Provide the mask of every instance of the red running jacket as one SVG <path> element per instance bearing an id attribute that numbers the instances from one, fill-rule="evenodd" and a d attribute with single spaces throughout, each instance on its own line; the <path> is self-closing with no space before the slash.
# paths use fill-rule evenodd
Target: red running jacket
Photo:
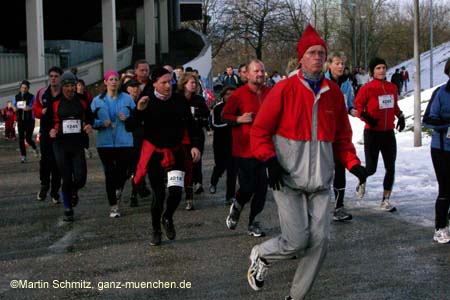
<path id="1" fill-rule="evenodd" d="M 343 95 L 338 85 L 329 80 L 324 78 L 320 90 L 316 96 L 300 71 L 296 75 L 277 83 L 266 98 L 261 107 L 251 130 L 251 146 L 254 156 L 258 159 L 264 161 L 276 155 L 283 169 L 289 174 L 283 176 L 284 183 L 291 188 L 314 192 L 329 189 L 332 182 L 334 171 L 334 156 L 338 159 L 349 169 L 360 164 L 352 140 L 352 132 Z"/>
<path id="2" fill-rule="evenodd" d="M 366 122 L 365 129 L 368 129 L 378 131 L 387 131 L 395 128 L 394 122 L 395 116 L 400 117 L 402 113 L 398 106 L 398 94 L 396 85 L 384 80 L 373 79 L 359 90 L 354 102 L 354 108 L 358 111 L 358 115 L 362 120 Z M 366 112 L 371 117 L 378 120 L 377 127 L 370 127 L 366 120 L 361 116 L 361 112 Z"/>
<path id="3" fill-rule="evenodd" d="M 250 130 L 252 126 L 252 123 L 244 124 L 237 124 L 236 121 L 237 117 L 249 112 L 253 112 L 253 120 L 255 120 L 261 105 L 268 94 L 270 90 L 270 88 L 263 86 L 260 97 L 250 89 L 248 84 L 245 84 L 233 92 L 226 103 L 223 110 L 223 119 L 233 123 L 232 132 L 232 154 L 234 157 L 249 158 L 253 157 L 253 156 L 250 146 Z"/>

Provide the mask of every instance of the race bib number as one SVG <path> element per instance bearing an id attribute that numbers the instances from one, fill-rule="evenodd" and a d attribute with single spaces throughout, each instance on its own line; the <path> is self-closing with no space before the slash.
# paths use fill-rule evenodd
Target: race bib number
<path id="1" fill-rule="evenodd" d="M 447 131 L 447 133 L 446 137 L 450 139 L 450 126 Z"/>
<path id="2" fill-rule="evenodd" d="M 379 109 L 386 109 L 393 108 L 394 106 L 394 96 L 392 95 L 382 95 L 378 97 L 379 101 Z"/>
<path id="3" fill-rule="evenodd" d="M 17 108 L 20 109 L 25 109 L 26 107 L 26 101 L 18 101 L 17 104 Z"/>
<path id="4" fill-rule="evenodd" d="M 167 176 L 168 178 L 168 182 L 167 186 L 169 187 L 173 186 L 184 187 L 184 180 L 185 172 L 177 170 L 173 170 L 173 171 L 168 172 Z"/>
<path id="5" fill-rule="evenodd" d="M 70 134 L 77 133 L 81 133 L 81 120 L 63 120 L 62 122 L 62 126 L 63 134 Z"/>

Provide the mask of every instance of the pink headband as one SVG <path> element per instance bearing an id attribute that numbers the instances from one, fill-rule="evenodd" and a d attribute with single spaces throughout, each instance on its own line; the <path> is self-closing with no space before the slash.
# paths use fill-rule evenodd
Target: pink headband
<path id="1" fill-rule="evenodd" d="M 115 77 L 120 78 L 119 73 L 117 71 L 113 70 L 110 70 L 106 72 L 104 76 L 104 80 L 106 81 L 112 76 L 117 76 Z"/>

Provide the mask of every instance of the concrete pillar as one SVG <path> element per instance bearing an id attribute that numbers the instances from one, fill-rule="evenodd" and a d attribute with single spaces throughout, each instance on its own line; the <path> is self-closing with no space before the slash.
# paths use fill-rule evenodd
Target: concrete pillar
<path id="1" fill-rule="evenodd" d="M 44 33 L 43 22 L 43 9 L 42 0 L 26 0 L 26 13 L 27 45 L 27 68 L 28 72 L 27 77 L 30 78 L 45 76 L 46 72 L 45 67 Z"/>
<path id="2" fill-rule="evenodd" d="M 103 72 L 110 70 L 116 70 L 117 66 L 117 60 L 116 27 L 116 15 L 115 0 L 102 0 L 102 23 L 103 45 Z"/>
<path id="3" fill-rule="evenodd" d="M 160 27 L 160 44 L 161 54 L 170 52 L 169 51 L 169 21 L 168 0 L 160 0 L 160 11 L 159 15 Z"/>
<path id="4" fill-rule="evenodd" d="M 145 35 L 145 59 L 151 64 L 156 64 L 156 52 L 155 45 L 156 41 L 155 36 L 155 0 L 144 0 L 144 25 L 145 31 L 144 29 Z"/>
<path id="5" fill-rule="evenodd" d="M 180 1 L 178 0 L 174 0 L 174 4 L 173 11 L 174 15 L 173 19 L 174 25 L 174 30 L 176 30 L 180 29 L 180 22 L 181 24 L 180 17 Z"/>
<path id="6" fill-rule="evenodd" d="M 144 44 L 145 42 L 145 34 L 144 15 L 144 8 L 142 7 L 138 7 L 136 10 L 136 43 L 139 44 Z"/>

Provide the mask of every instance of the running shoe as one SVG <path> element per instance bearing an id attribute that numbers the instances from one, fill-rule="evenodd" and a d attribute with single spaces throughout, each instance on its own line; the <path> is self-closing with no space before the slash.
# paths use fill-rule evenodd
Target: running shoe
<path id="1" fill-rule="evenodd" d="M 112 218 L 117 218 L 121 216 L 119 210 L 118 206 L 117 205 L 113 205 L 110 210 L 110 212 L 109 216 Z"/>
<path id="2" fill-rule="evenodd" d="M 64 210 L 64 212 L 63 221 L 68 222 L 73 222 L 74 220 L 74 213 L 72 209 L 68 209 Z"/>
<path id="3" fill-rule="evenodd" d="M 154 230 L 154 228 L 151 234 L 150 243 L 151 246 L 157 246 L 161 244 L 161 231 L 159 230 Z"/>
<path id="4" fill-rule="evenodd" d="M 356 193 L 358 197 L 358 198 L 362 199 L 364 197 L 365 193 L 365 189 L 366 183 L 361 183 L 363 184 L 358 184 L 356 188 Z"/>
<path id="5" fill-rule="evenodd" d="M 21 156 L 21 163 L 25 163 L 27 161 L 27 157 L 25 156 Z"/>
<path id="6" fill-rule="evenodd" d="M 33 150 L 34 154 L 35 157 L 38 158 L 40 154 L 39 149 L 37 148 Z"/>
<path id="7" fill-rule="evenodd" d="M 259 291 L 263 287 L 265 278 L 267 276 L 269 265 L 265 260 L 258 255 L 257 250 L 257 245 L 252 249 L 250 257 L 251 264 L 248 270 L 247 276 L 248 282 L 252 289 Z"/>
<path id="8" fill-rule="evenodd" d="M 203 185 L 199 183 L 195 183 L 193 189 L 194 193 L 196 194 L 200 194 L 204 192 L 204 190 L 202 186 Z"/>
<path id="9" fill-rule="evenodd" d="M 185 210 L 186 210 L 190 211 L 195 209 L 193 203 L 193 199 L 186 199 L 186 205 Z"/>
<path id="10" fill-rule="evenodd" d="M 388 199 L 386 199 L 381 202 L 380 209 L 387 212 L 392 212 L 396 211 L 396 207 L 391 205 Z"/>
<path id="11" fill-rule="evenodd" d="M 216 186 L 215 185 L 211 185 L 209 189 L 210 194 L 215 194 L 216 192 Z"/>
<path id="12" fill-rule="evenodd" d="M 253 222 L 248 228 L 248 235 L 250 236 L 257 237 L 261 237 L 265 236 L 265 232 L 261 229 L 260 224 L 259 222 Z"/>
<path id="13" fill-rule="evenodd" d="M 444 228 L 443 228 L 436 230 L 435 231 L 433 238 L 435 242 L 442 244 L 449 243 L 450 241 L 449 229 L 450 228 L 446 227 Z"/>
<path id="14" fill-rule="evenodd" d="M 352 215 L 346 211 L 344 207 L 336 208 L 333 214 L 333 220 L 336 221 L 345 221 L 350 220 L 352 219 Z"/>
<path id="15" fill-rule="evenodd" d="M 240 210 L 236 207 L 237 205 L 237 201 L 234 201 L 231 206 L 230 209 L 229 214 L 226 219 L 226 223 L 227 227 L 231 230 L 234 230 L 236 227 L 238 223 L 240 216 Z"/>
<path id="16" fill-rule="evenodd" d="M 36 199 L 39 201 L 44 201 L 47 195 L 47 191 L 48 189 L 44 187 L 41 187 L 41 188 L 37 195 Z"/>
<path id="17" fill-rule="evenodd" d="M 162 221 L 162 225 L 166 235 L 169 240 L 174 240 L 176 236 L 176 232 L 174 226 L 173 221 L 163 218 Z"/>
<path id="18" fill-rule="evenodd" d="M 59 193 L 55 192 L 57 193 L 50 193 L 51 197 L 51 200 L 53 204 L 58 204 L 62 203 L 60 201 L 60 197 Z"/>

